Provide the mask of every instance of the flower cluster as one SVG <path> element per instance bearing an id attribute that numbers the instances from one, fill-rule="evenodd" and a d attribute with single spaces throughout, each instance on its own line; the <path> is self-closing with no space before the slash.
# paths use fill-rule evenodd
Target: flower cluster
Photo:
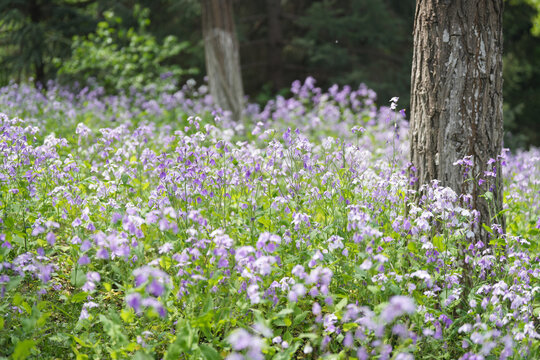
<path id="1" fill-rule="evenodd" d="M 9 355 L 23 353 L 21 347 L 55 328 L 55 336 L 46 337 L 28 350 L 35 356 L 57 348 L 60 357 L 171 358 L 179 357 L 240 359 L 340 357 L 403 359 L 421 358 L 443 348 L 454 359 L 533 358 L 538 354 L 537 300 L 539 281 L 538 233 L 540 225 L 540 150 L 501 155 L 490 162 L 478 180 L 484 188 L 505 180 L 506 227 L 489 226 L 491 237 L 488 243 L 471 241 L 482 228 L 479 212 L 471 207 L 471 194 L 460 195 L 436 182 L 421 184 L 419 192 L 410 189 L 407 126 L 404 112 L 397 112 L 397 97 L 388 106 L 377 107 L 375 93 L 366 86 L 320 89 L 312 77 L 292 84 L 290 98 L 278 97 L 261 108 L 251 104 L 244 112 L 249 121 L 240 125 L 214 109 L 206 89 L 190 83 L 177 92 L 137 92 L 106 97 L 98 88 L 73 93 L 52 83 L 43 94 L 21 84 L 0 89 L 0 109 L 11 114 L 0 114 L 0 346 Z M 455 161 L 472 173 L 475 165 L 472 157 Z"/>

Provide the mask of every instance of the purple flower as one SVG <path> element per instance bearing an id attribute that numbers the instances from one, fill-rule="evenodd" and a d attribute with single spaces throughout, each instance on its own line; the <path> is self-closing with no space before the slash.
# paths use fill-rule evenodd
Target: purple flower
<path id="1" fill-rule="evenodd" d="M 346 348 L 350 348 L 352 347 L 354 342 L 354 338 L 351 332 L 347 332 L 344 339 L 343 340 L 343 344 Z"/>
<path id="2" fill-rule="evenodd" d="M 140 312 L 141 302 L 142 299 L 140 294 L 138 293 L 131 293 L 126 296 L 126 301 L 128 305 L 129 306 L 134 309 L 135 312 L 138 313 Z"/>
<path id="3" fill-rule="evenodd" d="M 148 297 L 150 298 L 144 298 L 141 302 L 142 306 L 148 307 L 152 307 L 158 314 L 162 318 L 166 317 L 166 310 L 162 304 L 157 300 L 154 298 Z"/>
<path id="4" fill-rule="evenodd" d="M 321 315 L 321 306 L 316 302 L 314 302 L 312 306 L 312 313 L 315 315 Z"/>
<path id="5" fill-rule="evenodd" d="M 447 329 L 453 322 L 453 321 L 444 314 L 443 314 L 439 316 L 439 320 L 443 322 L 445 325 Z"/>
<path id="6" fill-rule="evenodd" d="M 121 220 L 122 220 L 123 216 L 122 215 L 118 213 L 114 213 L 111 220 L 113 224 L 115 224 Z"/>
<path id="7" fill-rule="evenodd" d="M 228 341 L 231 345 L 233 349 L 237 351 L 245 349 L 250 346 L 250 345 L 252 341 L 252 336 L 250 333 L 243 329 L 236 329 L 229 335 L 228 340 Z"/>
<path id="8" fill-rule="evenodd" d="M 404 296 L 395 296 L 390 299 L 390 302 L 381 313 L 381 318 L 385 323 L 389 323 L 396 318 L 406 313 L 411 314 L 415 312 L 416 308 L 414 302 L 410 297 Z"/>
<path id="9" fill-rule="evenodd" d="M 298 298 L 303 298 L 301 297 L 305 296 L 306 292 L 305 286 L 302 284 L 297 284 L 293 285 L 290 291 L 288 296 L 290 301 L 294 302 L 297 301 Z"/>
<path id="10" fill-rule="evenodd" d="M 329 305 L 329 306 L 333 304 L 333 298 L 331 296 L 327 296 L 329 297 L 326 297 L 324 301 L 325 301 L 326 304 Z"/>
<path id="11" fill-rule="evenodd" d="M 329 343 L 330 343 L 331 339 L 331 337 L 327 335 L 325 336 L 324 336 L 321 342 L 321 349 L 324 350 L 325 350 Z"/>
<path id="12" fill-rule="evenodd" d="M 81 136 L 82 137 L 86 137 L 91 131 L 85 124 L 81 123 L 79 123 L 76 128 L 76 134 Z"/>
<path id="13" fill-rule="evenodd" d="M 256 260 L 253 264 L 254 269 L 261 275 L 265 276 L 270 274 L 272 271 L 272 266 L 276 261 L 275 257 L 271 256 L 262 256 Z"/>
<path id="14" fill-rule="evenodd" d="M 244 356 L 235 352 L 231 352 L 226 358 L 226 360 L 245 360 Z"/>
<path id="15" fill-rule="evenodd" d="M 221 257 L 218 262 L 218 267 L 221 268 L 225 268 L 229 266 L 229 262 L 225 257 Z"/>
<path id="16" fill-rule="evenodd" d="M 164 244 L 159 248 L 159 254 L 162 254 L 170 252 L 173 248 L 173 245 L 170 243 L 168 242 Z"/>
<path id="17" fill-rule="evenodd" d="M 98 272 L 92 271 L 90 271 L 86 273 L 86 280 L 94 282 L 99 282 L 101 281 L 101 277 Z"/>
<path id="18" fill-rule="evenodd" d="M 44 232 L 45 230 L 45 228 L 43 226 L 39 225 L 37 226 L 33 229 L 33 230 L 31 234 L 32 236 L 36 236 Z"/>
<path id="19" fill-rule="evenodd" d="M 357 358 L 360 360 L 367 360 L 369 357 L 368 353 L 366 351 L 363 347 L 359 347 L 357 351 Z"/>
<path id="20" fill-rule="evenodd" d="M 164 286 L 156 279 L 153 279 L 150 283 L 146 288 L 146 291 L 150 294 L 156 297 L 162 296 L 165 290 Z"/>
<path id="21" fill-rule="evenodd" d="M 370 259 L 366 259 L 360 266 L 360 269 L 365 271 L 370 269 L 372 266 L 373 265 L 371 260 Z"/>
<path id="22" fill-rule="evenodd" d="M 87 319 L 91 316 L 90 315 L 87 308 L 83 306 L 82 310 L 81 311 L 81 315 L 80 313 L 79 320 L 81 320 Z"/>
<path id="23" fill-rule="evenodd" d="M 286 132 L 283 135 L 283 139 L 287 145 L 290 145 L 292 141 L 291 138 L 291 130 L 289 127 Z"/>
<path id="24" fill-rule="evenodd" d="M 81 256 L 78 261 L 78 264 L 84 266 L 84 265 L 88 265 L 90 262 L 90 261 L 89 257 L 85 254 L 86 255 Z"/>
<path id="25" fill-rule="evenodd" d="M 168 274 L 162 271 L 163 270 L 156 269 L 150 266 L 145 266 L 136 269 L 132 272 L 135 277 L 135 285 L 138 287 L 147 282 L 150 277 L 154 278 L 161 279 L 165 282 L 169 282 L 169 278 Z"/>
<path id="26" fill-rule="evenodd" d="M 94 282 L 90 281 L 86 281 L 84 285 L 83 285 L 81 289 L 86 292 L 91 292 L 95 290 L 96 286 Z"/>
<path id="27" fill-rule="evenodd" d="M 323 318 L 323 325 L 325 329 L 326 332 L 331 333 L 335 332 L 336 330 L 335 323 L 337 320 L 337 319 L 336 315 L 332 314 L 326 314 Z"/>
<path id="28" fill-rule="evenodd" d="M 56 236 L 53 232 L 49 232 L 46 237 L 47 242 L 52 246 L 55 244 Z"/>
<path id="29" fill-rule="evenodd" d="M 396 356 L 395 360 L 414 360 L 414 356 L 412 354 L 406 353 L 400 353 Z"/>
<path id="30" fill-rule="evenodd" d="M 260 302 L 261 300 L 261 298 L 258 289 L 259 291 L 259 287 L 257 284 L 253 284 L 247 287 L 247 294 L 252 304 L 256 304 Z"/>
<path id="31" fill-rule="evenodd" d="M 301 265 L 295 265 L 295 267 L 293 268 L 291 273 L 301 279 L 305 279 L 303 278 L 308 274 L 306 274 L 303 266 Z"/>
<path id="32" fill-rule="evenodd" d="M 92 246 L 92 243 L 90 241 L 86 240 L 82 243 L 80 250 L 84 252 L 85 251 L 89 250 Z"/>
<path id="33" fill-rule="evenodd" d="M 43 283 L 47 283 L 51 279 L 51 275 L 53 271 L 53 266 L 51 265 L 40 265 L 38 268 L 37 276 Z"/>
<path id="34" fill-rule="evenodd" d="M 108 250 L 104 248 L 101 248 L 97 251 L 96 256 L 99 259 L 105 260 L 109 258 L 109 254 Z"/>
<path id="35" fill-rule="evenodd" d="M 267 338 L 271 337 L 273 333 L 271 329 L 261 322 L 258 322 L 253 325 L 253 329 L 257 332 L 263 336 Z"/>

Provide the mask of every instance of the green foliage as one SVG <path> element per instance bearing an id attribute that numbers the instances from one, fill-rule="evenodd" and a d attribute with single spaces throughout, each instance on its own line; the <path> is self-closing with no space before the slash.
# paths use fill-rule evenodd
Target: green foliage
<path id="1" fill-rule="evenodd" d="M 132 88 L 141 89 L 150 83 L 156 84 L 160 90 L 165 84 L 159 81 L 164 77 L 173 77 L 177 79 L 185 75 L 195 74 L 197 70 L 193 68 L 185 70 L 178 65 L 169 62 L 190 46 L 188 42 L 181 42 L 174 36 L 166 36 L 161 44 L 147 29 L 150 23 L 148 10 L 135 9 L 135 13 L 138 20 L 138 26 L 127 29 L 121 27 L 122 19 L 110 11 L 104 13 L 105 21 L 99 22 L 95 33 L 84 37 L 74 37 L 72 47 L 73 51 L 71 59 L 63 62 L 58 61 L 60 79 L 64 81 L 77 81 L 84 84 L 88 78 L 93 78 L 109 92 L 115 92 Z"/>
<path id="2" fill-rule="evenodd" d="M 7 0 L 0 0 L 0 84 L 5 84 L 10 80 L 22 81 L 29 77 L 34 77 L 35 82 L 45 85 L 45 81 L 54 75 L 55 70 L 52 64 L 53 57 L 64 59 L 70 54 L 70 39 L 76 35 L 87 34 L 95 25 L 95 20 L 84 11 L 89 2 L 85 1 L 71 1 Z"/>
<path id="3" fill-rule="evenodd" d="M 532 8 L 531 17 L 531 24 L 532 22 L 531 33 L 535 36 L 540 36 L 540 0 L 514 0 L 510 2 L 514 4 L 524 3 L 528 5 Z"/>

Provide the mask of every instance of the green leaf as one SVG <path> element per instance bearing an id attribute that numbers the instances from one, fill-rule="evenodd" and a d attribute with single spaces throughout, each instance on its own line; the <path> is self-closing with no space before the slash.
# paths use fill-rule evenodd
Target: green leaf
<path id="1" fill-rule="evenodd" d="M 25 311 L 29 314 L 32 314 L 32 308 L 25 300 L 21 305 L 22 308 L 26 310 Z"/>
<path id="2" fill-rule="evenodd" d="M 199 347 L 203 356 L 206 360 L 219 360 L 222 358 L 218 352 L 209 344 L 199 344 Z"/>
<path id="3" fill-rule="evenodd" d="M 338 304 L 337 303 L 335 308 L 338 312 L 339 311 L 344 308 L 347 304 L 348 299 L 346 298 L 348 297 L 344 297 Z"/>
<path id="4" fill-rule="evenodd" d="M 301 340 L 302 339 L 306 338 L 312 340 L 317 340 L 319 337 L 319 335 L 314 333 L 303 333 L 298 336 Z"/>
<path id="5" fill-rule="evenodd" d="M 122 309 L 120 315 L 120 316 L 124 322 L 129 324 L 130 323 L 135 319 L 135 315 L 133 311 L 131 310 Z"/>
<path id="6" fill-rule="evenodd" d="M 294 317 L 293 323 L 295 326 L 301 323 L 302 323 L 309 313 L 309 311 L 305 311 L 299 314 Z"/>
<path id="7" fill-rule="evenodd" d="M 277 317 L 282 317 L 287 315 L 293 313 L 293 310 L 288 308 L 282 310 L 276 314 L 274 315 Z"/>
<path id="8" fill-rule="evenodd" d="M 71 273 L 71 284 L 76 287 L 81 287 L 86 281 L 86 276 L 84 271 L 76 266 L 77 267 L 74 267 Z"/>
<path id="9" fill-rule="evenodd" d="M 41 314 L 38 319 L 36 325 L 38 328 L 44 326 L 47 321 L 47 319 L 53 314 L 50 312 L 44 312 L 46 313 L 41 313 Z"/>
<path id="10" fill-rule="evenodd" d="M 112 319 L 110 319 L 103 315 L 99 316 L 100 321 L 103 325 L 103 329 L 113 343 L 115 342 L 120 345 L 124 345 L 128 343 L 127 336 L 122 332 L 123 326 L 120 321 L 121 321 L 119 317 L 111 311 L 109 314 Z"/>
<path id="11" fill-rule="evenodd" d="M 263 216 L 258 219 L 258 223 L 259 222 L 265 226 L 266 228 L 270 228 L 271 222 L 269 219 Z"/>
<path id="12" fill-rule="evenodd" d="M 84 347 L 92 347 L 92 345 L 87 343 L 83 340 L 73 335 L 70 335 L 72 339 L 80 345 Z"/>
<path id="13" fill-rule="evenodd" d="M 27 358 L 30 354 L 32 349 L 35 347 L 36 343 L 34 340 L 28 339 L 20 342 L 16 344 L 14 352 L 12 356 L 13 360 L 23 360 Z"/>
<path id="14" fill-rule="evenodd" d="M 444 252 L 446 249 L 445 243 L 443 237 L 439 235 L 435 235 L 432 240 L 433 244 L 438 250 L 440 252 Z"/>
<path id="15" fill-rule="evenodd" d="M 278 353 L 271 359 L 276 360 L 285 360 L 292 359 L 293 354 L 296 352 L 300 345 L 300 342 L 296 342 L 286 350 Z"/>
<path id="16" fill-rule="evenodd" d="M 179 319 L 177 326 L 177 335 L 175 340 L 169 347 L 165 356 L 165 359 L 168 360 L 178 359 L 182 354 L 192 354 L 192 345 L 198 342 L 198 338 L 189 324 L 190 323 L 183 319 Z"/>
<path id="17" fill-rule="evenodd" d="M 284 324 L 288 327 L 292 325 L 292 322 L 290 318 L 289 317 L 285 317 L 283 320 Z"/>
<path id="18" fill-rule="evenodd" d="M 74 294 L 71 298 L 71 302 L 74 303 L 78 303 L 86 301 L 88 294 L 87 292 L 80 292 L 76 294 Z"/>
<path id="19" fill-rule="evenodd" d="M 137 352 L 136 352 L 133 358 L 135 360 L 153 360 L 154 358 L 154 357 L 144 352 L 140 351 L 139 351 Z"/>
<path id="20" fill-rule="evenodd" d="M 22 303 L 23 299 L 22 295 L 20 293 L 16 293 L 13 297 L 12 301 L 13 305 L 18 306 Z"/>
<path id="21" fill-rule="evenodd" d="M 13 218 L 9 217 L 8 217 L 4 220 L 5 226 L 6 224 L 7 229 L 13 229 L 15 222 Z"/>
<path id="22" fill-rule="evenodd" d="M 484 223 L 482 223 L 482 225 L 483 229 L 487 231 L 488 233 L 493 234 L 493 230 L 488 226 Z"/>

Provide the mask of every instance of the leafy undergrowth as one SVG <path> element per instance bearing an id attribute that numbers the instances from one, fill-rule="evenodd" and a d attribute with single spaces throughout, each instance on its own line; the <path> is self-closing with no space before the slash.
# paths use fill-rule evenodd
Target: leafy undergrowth
<path id="1" fill-rule="evenodd" d="M 407 125 L 403 114 L 390 108 L 374 106 L 375 93 L 363 86 L 356 90 L 333 87 L 324 93 L 310 79 L 292 84 L 293 98 L 277 98 L 262 109 L 248 105 L 245 124 L 232 124 L 227 115 L 214 111 L 205 87 L 188 84 L 181 91 L 157 93 L 151 89 L 112 97 L 88 88 L 76 93 L 50 85 L 43 94 L 21 84 L 0 89 L 0 132 L 0 356 L 16 358 L 117 359 L 316 359 L 529 359 L 539 358 L 539 305 L 540 150 L 499 157 L 505 165 L 505 203 L 508 233 L 503 235 L 495 225 L 491 244 L 473 243 L 476 215 L 454 191 L 434 183 L 424 185 L 422 198 L 409 188 L 414 179 L 407 170 Z M 463 260 L 473 284 L 464 289 Z"/>

